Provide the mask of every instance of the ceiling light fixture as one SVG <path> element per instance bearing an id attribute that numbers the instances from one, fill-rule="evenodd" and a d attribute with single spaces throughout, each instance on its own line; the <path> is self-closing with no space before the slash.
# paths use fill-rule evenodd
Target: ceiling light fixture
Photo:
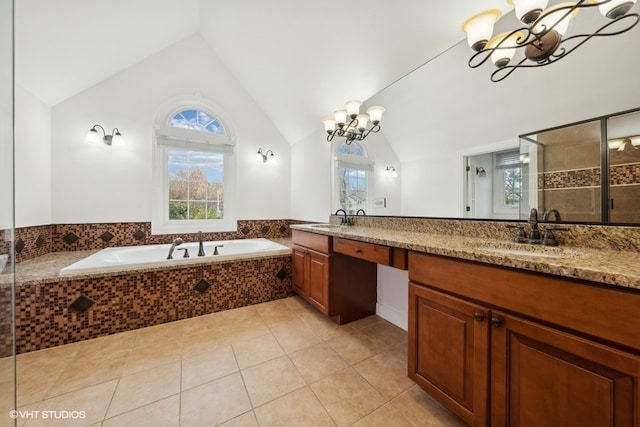
<path id="1" fill-rule="evenodd" d="M 264 153 L 260 147 L 257 152 L 257 158 L 258 160 L 262 160 L 263 163 L 265 163 L 270 159 L 274 159 L 275 161 L 275 156 L 272 150 L 270 149 L 265 152 Z"/>
<path id="2" fill-rule="evenodd" d="M 90 129 L 85 138 L 85 142 L 91 144 L 96 144 L 102 141 L 105 145 L 112 146 L 124 146 L 124 139 L 117 127 L 113 129 L 111 134 L 107 134 L 104 128 L 100 125 L 96 124 Z M 96 128 L 100 128 L 103 134 L 101 138 Z"/>
<path id="3" fill-rule="evenodd" d="M 359 111 L 362 102 L 357 100 L 347 101 L 344 109 L 334 111 L 333 118 L 326 118 L 322 120 L 326 132 L 328 133 L 327 140 L 329 142 L 336 136 L 345 137 L 347 146 L 355 140 L 359 141 L 363 140 L 371 133 L 376 133 L 380 131 L 380 121 L 385 109 L 379 106 L 373 106 L 367 109 L 365 114 L 360 114 Z M 371 121 L 371 127 L 367 129 L 368 122 Z"/>
<path id="4" fill-rule="evenodd" d="M 548 0 L 507 0 L 508 3 L 515 6 L 515 15 L 525 26 L 492 37 L 494 24 L 501 18 L 501 11 L 496 9 L 486 10 L 470 17 L 462 25 L 462 30 L 467 33 L 468 45 L 477 52 L 469 59 L 468 67 L 477 68 L 490 59 L 499 68 L 491 74 L 491 80 L 496 83 L 507 77 L 518 68 L 530 68 L 548 65 L 562 59 L 593 37 L 612 36 L 624 33 L 636 26 L 640 19 L 639 13 L 628 13 L 637 0 L 584 0 L 558 3 L 547 8 Z M 608 21 L 590 33 L 574 35 L 564 38 L 571 20 L 583 9 L 597 7 Z M 522 53 L 523 57 L 514 64 L 509 64 L 517 51 Z"/>
<path id="5" fill-rule="evenodd" d="M 608 148 L 612 150 L 624 151 L 627 145 L 628 145 L 637 150 L 640 145 L 640 134 L 635 136 L 631 136 L 622 138 L 614 139 L 608 141 Z"/>

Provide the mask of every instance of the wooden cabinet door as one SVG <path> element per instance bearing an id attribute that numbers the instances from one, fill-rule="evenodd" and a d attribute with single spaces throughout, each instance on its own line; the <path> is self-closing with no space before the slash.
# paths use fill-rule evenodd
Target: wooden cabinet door
<path id="1" fill-rule="evenodd" d="M 308 301 L 324 314 L 329 315 L 329 256 L 324 254 L 309 250 L 307 255 L 308 259 Z"/>
<path id="2" fill-rule="evenodd" d="M 297 294 L 304 298 L 308 298 L 308 281 L 306 277 L 308 268 L 306 267 L 307 261 L 307 255 L 308 249 L 295 245 L 293 246 L 292 267 L 293 275 L 292 288 Z"/>
<path id="3" fill-rule="evenodd" d="M 640 357 L 566 333 L 512 316 L 493 311 L 492 317 L 491 394 L 491 426 L 530 427 L 564 426 L 569 427 L 639 426 L 637 411 L 639 395 L 638 386 L 640 371 Z M 611 325 L 618 328 L 624 325 Z"/>
<path id="4" fill-rule="evenodd" d="M 409 288 L 409 358 L 408 362 L 409 376 L 425 390 L 455 413 L 470 426 L 487 426 L 488 419 L 489 319 L 490 311 L 486 308 L 430 289 L 410 281 Z"/>

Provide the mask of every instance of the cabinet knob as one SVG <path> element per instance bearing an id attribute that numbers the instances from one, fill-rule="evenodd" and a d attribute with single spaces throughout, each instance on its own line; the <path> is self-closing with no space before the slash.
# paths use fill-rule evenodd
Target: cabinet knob
<path id="1" fill-rule="evenodd" d="M 480 322 L 484 320 L 485 319 L 485 315 L 481 313 L 477 312 L 475 313 L 474 314 L 474 318 L 475 320 Z"/>
<path id="2" fill-rule="evenodd" d="M 493 317 L 492 319 L 491 317 L 491 325 L 495 327 L 499 327 L 502 326 L 503 322 L 501 319 Z"/>
<path id="3" fill-rule="evenodd" d="M 355 248 L 355 253 L 359 253 L 358 254 L 362 253 L 362 249 L 358 248 Z"/>

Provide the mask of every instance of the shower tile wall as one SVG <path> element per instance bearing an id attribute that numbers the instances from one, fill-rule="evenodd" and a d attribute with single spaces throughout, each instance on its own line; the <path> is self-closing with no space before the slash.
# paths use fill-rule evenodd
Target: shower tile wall
<path id="1" fill-rule="evenodd" d="M 638 211 L 640 211 L 640 150 L 631 146 L 622 151 L 612 150 L 610 153 L 610 177 L 611 183 L 610 192 L 610 196 L 613 201 L 613 207 L 610 214 L 610 221 L 624 223 L 628 222 L 638 223 Z"/>

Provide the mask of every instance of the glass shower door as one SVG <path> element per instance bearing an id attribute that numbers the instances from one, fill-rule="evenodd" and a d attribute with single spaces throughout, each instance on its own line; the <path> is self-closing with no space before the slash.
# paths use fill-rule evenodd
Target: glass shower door
<path id="1" fill-rule="evenodd" d="M 14 414 L 16 397 L 14 314 L 15 275 L 13 250 L 14 230 L 14 207 L 13 130 L 14 105 L 13 26 L 13 0 L 0 0 L 0 427 L 17 425 Z"/>

